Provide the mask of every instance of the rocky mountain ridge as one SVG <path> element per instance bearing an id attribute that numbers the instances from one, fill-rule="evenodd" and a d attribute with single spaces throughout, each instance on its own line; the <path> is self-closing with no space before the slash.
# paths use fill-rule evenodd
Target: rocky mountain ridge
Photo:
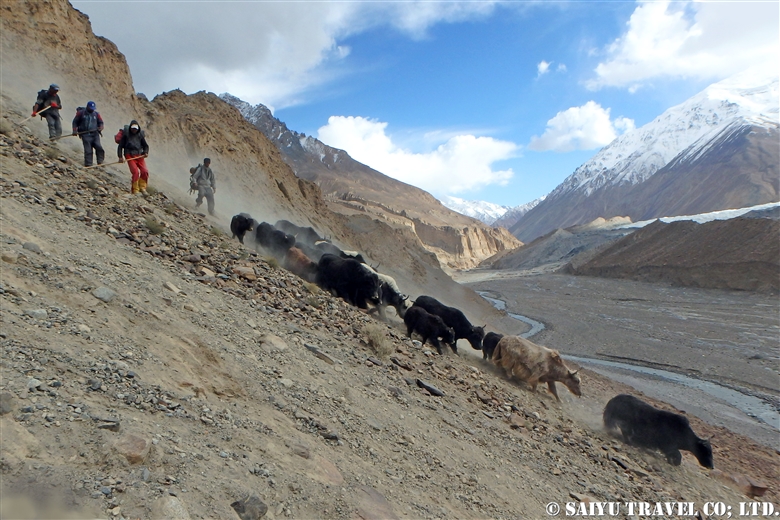
<path id="1" fill-rule="evenodd" d="M 547 195 L 545 195 L 530 202 L 513 207 L 508 210 L 500 217 L 493 222 L 494 226 L 510 229 L 529 211 L 546 199 Z"/>
<path id="2" fill-rule="evenodd" d="M 221 98 L 238 109 L 245 118 L 276 144 L 284 159 L 298 177 L 312 181 L 318 185 L 334 211 L 349 215 L 362 214 L 381 219 L 394 227 L 406 227 L 414 231 L 428 250 L 434 252 L 442 264 L 452 268 L 470 268 L 497 252 L 517 247 L 521 244 L 505 230 L 491 227 L 474 219 L 452 211 L 427 192 L 393 179 L 354 160 L 345 151 L 333 148 L 312 137 L 293 131 L 273 116 L 269 109 L 261 104 L 254 106 L 228 94 L 222 94 Z"/>
<path id="3" fill-rule="evenodd" d="M 511 228 L 513 234 L 526 241 L 554 229 L 588 222 L 598 217 L 628 216 L 634 221 L 669 215 L 690 214 L 755 205 L 778 200 L 780 168 L 778 161 L 778 77 L 770 69 L 748 71 L 712 85 L 687 101 L 666 111 L 647 125 L 622 135 L 581 166 L 549 195 L 545 201 L 529 212 Z"/>

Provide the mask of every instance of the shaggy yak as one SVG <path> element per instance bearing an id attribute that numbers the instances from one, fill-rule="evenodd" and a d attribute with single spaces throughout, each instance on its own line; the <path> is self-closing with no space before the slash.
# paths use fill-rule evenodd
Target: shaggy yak
<path id="1" fill-rule="evenodd" d="M 315 230 L 311 227 L 303 227 L 286 220 L 280 220 L 275 223 L 274 227 L 288 234 L 295 236 L 296 240 L 296 244 L 305 244 L 311 248 L 317 241 L 323 240 Z"/>
<path id="2" fill-rule="evenodd" d="M 334 292 L 338 296 L 355 306 L 364 309 L 368 308 L 367 303 L 370 302 L 375 305 L 379 305 L 381 296 L 380 281 L 376 274 L 368 271 L 357 260 L 351 259 L 343 259 L 337 256 L 326 254 L 319 259 L 316 283 L 324 290 Z"/>
<path id="3" fill-rule="evenodd" d="M 455 353 L 457 348 L 454 345 L 454 331 L 445 325 L 444 321 L 439 317 L 429 313 L 421 307 L 414 305 L 405 312 L 404 321 L 407 327 L 407 334 L 411 340 L 412 332 L 416 332 L 422 336 L 422 344 L 429 340 L 436 349 L 440 355 L 443 354 L 441 346 L 439 342 L 440 337 L 445 343 L 449 343 Z"/>
<path id="4" fill-rule="evenodd" d="M 557 350 L 553 350 L 517 336 L 505 336 L 498 342 L 493 355 L 493 362 L 504 369 L 509 377 L 514 376 L 528 383 L 534 393 L 539 382 L 547 383 L 550 393 L 560 402 L 555 383 L 560 380 L 575 396 L 581 396 L 580 379 L 576 371 L 571 371 L 563 362 Z"/>
<path id="5" fill-rule="evenodd" d="M 671 465 L 680 465 L 682 458 L 680 450 L 690 451 L 696 457 L 701 466 L 712 469 L 713 465 L 712 449 L 709 439 L 701 439 L 693 432 L 686 417 L 672 412 L 660 410 L 631 395 L 621 394 L 611 399 L 607 404 L 603 413 L 604 426 L 609 430 L 620 429 L 625 442 L 632 445 L 661 451 Z"/>
<path id="6" fill-rule="evenodd" d="M 459 309 L 453 307 L 449 307 L 442 304 L 434 298 L 429 296 L 419 296 L 414 303 L 416 306 L 421 307 L 430 313 L 441 317 L 445 324 L 453 329 L 455 333 L 455 342 L 452 343 L 453 349 L 457 352 L 456 344 L 458 339 L 467 339 L 474 350 L 481 350 L 484 333 L 484 328 L 473 326 Z"/>
<path id="7" fill-rule="evenodd" d="M 256 226 L 255 236 L 257 244 L 263 248 L 279 260 L 283 259 L 288 249 L 295 245 L 295 237 L 276 229 L 265 221 Z"/>
<path id="8" fill-rule="evenodd" d="M 251 216 L 245 213 L 240 213 L 240 214 L 233 216 L 231 222 L 230 227 L 232 234 L 232 239 L 237 237 L 242 245 L 244 242 L 243 240 L 246 233 L 253 230 L 257 223 Z"/>
<path id="9" fill-rule="evenodd" d="M 366 264 L 362 264 L 364 269 L 372 273 L 376 274 L 380 281 L 381 287 L 381 297 L 379 305 L 368 312 L 378 311 L 381 319 L 387 322 L 387 316 L 385 310 L 388 305 L 393 306 L 396 310 L 398 316 L 403 319 L 406 312 L 412 305 L 408 297 L 400 292 L 395 279 L 385 274 L 376 272 L 373 268 Z"/>
<path id="10" fill-rule="evenodd" d="M 308 282 L 315 282 L 318 270 L 318 264 L 312 261 L 309 257 L 305 255 L 303 251 L 297 247 L 291 247 L 287 252 L 285 256 L 283 265 L 286 269 Z"/>
<path id="11" fill-rule="evenodd" d="M 495 349 L 498 343 L 504 336 L 501 334 L 493 332 L 488 332 L 485 336 L 483 340 L 482 350 L 483 354 L 483 358 L 488 360 L 492 359 Z"/>

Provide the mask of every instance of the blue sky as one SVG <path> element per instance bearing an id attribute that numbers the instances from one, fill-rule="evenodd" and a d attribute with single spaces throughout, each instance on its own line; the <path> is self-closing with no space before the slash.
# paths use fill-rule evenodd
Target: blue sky
<path id="1" fill-rule="evenodd" d="M 128 58 L 136 89 L 150 97 L 166 90 L 228 92 L 252 103 L 264 103 L 292 129 L 312 135 L 387 174 L 441 196 L 448 195 L 515 206 L 545 195 L 613 138 L 642 125 L 716 81 L 757 63 L 780 63 L 779 39 L 780 9 L 777 2 L 427 2 L 228 2 L 115 2 L 74 0 L 72 5 L 89 15 L 96 33 L 114 41 Z M 141 9 L 148 14 L 141 25 L 123 23 Z"/>

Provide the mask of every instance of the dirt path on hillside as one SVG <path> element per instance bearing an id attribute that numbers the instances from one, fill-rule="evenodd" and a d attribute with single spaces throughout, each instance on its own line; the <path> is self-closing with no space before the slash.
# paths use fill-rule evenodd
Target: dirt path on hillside
<path id="1" fill-rule="evenodd" d="M 780 438 L 778 419 L 780 379 L 777 372 L 780 303 L 776 297 L 744 292 L 679 288 L 629 281 L 549 274 L 527 276 L 522 272 L 498 272 L 472 271 L 460 275 L 461 282 L 507 302 L 507 311 L 524 315 L 544 323 L 546 328 L 533 339 L 579 359 L 582 364 L 595 371 L 696 415 L 715 425 L 724 426 L 749 436 L 768 446 L 778 447 Z"/>

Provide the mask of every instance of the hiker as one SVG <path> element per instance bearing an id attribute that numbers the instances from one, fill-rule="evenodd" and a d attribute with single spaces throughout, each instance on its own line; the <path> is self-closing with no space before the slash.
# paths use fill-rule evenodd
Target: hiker
<path id="1" fill-rule="evenodd" d="M 210 158 L 204 158 L 202 165 L 198 165 L 191 178 L 191 186 L 193 183 L 198 191 L 198 196 L 196 199 L 196 208 L 201 206 L 204 196 L 207 200 L 208 206 L 208 211 L 211 216 L 215 216 L 214 209 L 214 196 L 216 189 L 215 177 L 213 172 L 210 167 Z"/>
<path id="2" fill-rule="evenodd" d="M 59 95 L 59 86 L 56 84 L 51 84 L 48 90 L 44 89 L 38 93 L 36 102 L 33 107 L 32 112 L 32 118 L 40 113 L 41 117 L 47 120 L 49 132 L 49 138 L 53 139 L 61 136 L 62 132 L 61 120 L 59 111 L 62 107 Z"/>
<path id="3" fill-rule="evenodd" d="M 105 153 L 100 141 L 104 124 L 101 116 L 96 110 L 96 105 L 94 101 L 89 101 L 85 107 L 79 107 L 72 122 L 72 135 L 81 137 L 84 149 L 84 165 L 87 167 L 92 165 L 93 157 L 93 148 L 96 153 L 98 165 L 103 164 Z"/>
<path id="4" fill-rule="evenodd" d="M 145 163 L 145 157 L 148 156 L 149 148 L 144 133 L 141 129 L 139 124 L 136 120 L 132 120 L 129 125 L 125 127 L 114 137 L 118 144 L 117 152 L 120 162 L 127 161 L 132 176 L 131 183 L 131 194 L 140 193 L 147 196 L 147 189 L 149 173 Z"/>

